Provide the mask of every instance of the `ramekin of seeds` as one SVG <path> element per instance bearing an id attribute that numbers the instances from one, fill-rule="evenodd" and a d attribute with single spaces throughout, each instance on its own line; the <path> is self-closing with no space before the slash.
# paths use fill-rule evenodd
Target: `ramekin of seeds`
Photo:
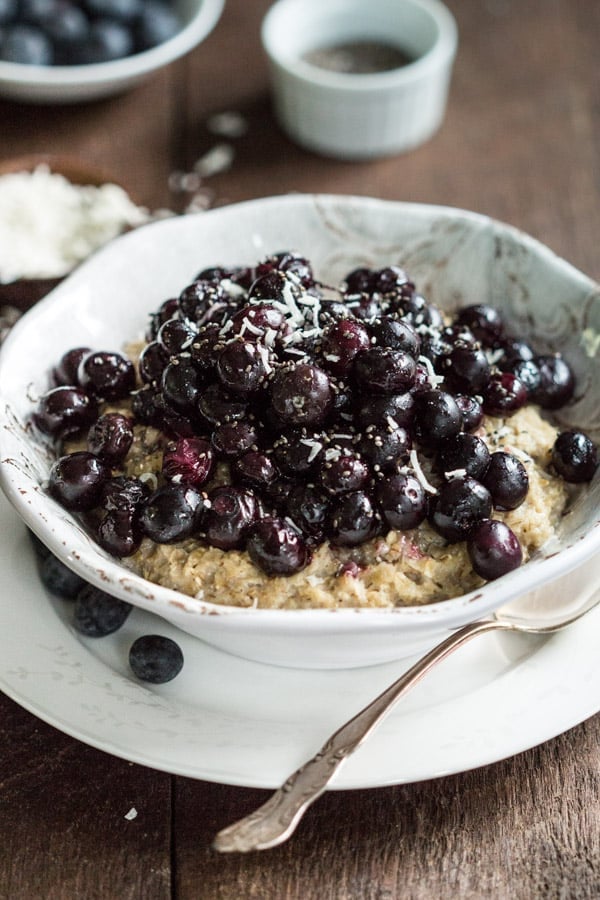
<path id="1" fill-rule="evenodd" d="M 279 197 L 153 225 L 120 240 L 86 264 L 19 326 L 0 359 L 0 376 L 19 345 L 45 321 L 57 333 L 67 292 L 90 291 L 79 322 L 42 354 L 44 366 L 25 365 L 33 385 L 29 401 L 5 410 L 30 470 L 2 451 L 3 484 L 32 529 L 87 580 L 158 613 L 198 636 L 241 655 L 289 665 L 359 665 L 417 651 L 450 629 L 544 583 L 551 585 L 598 550 L 597 408 L 596 355 L 574 351 L 571 321 L 556 325 L 562 316 L 580 316 L 580 336 L 596 329 L 600 308 L 596 286 L 534 241 L 496 222 L 460 211 L 351 198 Z M 103 321 L 85 322 L 101 303 Z M 14 482 L 30 477 L 25 498 Z M 33 447 L 41 470 L 31 472 Z"/>

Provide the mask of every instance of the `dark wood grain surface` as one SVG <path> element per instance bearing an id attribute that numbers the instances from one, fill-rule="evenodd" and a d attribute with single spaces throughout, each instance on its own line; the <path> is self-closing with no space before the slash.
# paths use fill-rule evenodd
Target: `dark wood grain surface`
<path id="1" fill-rule="evenodd" d="M 265 792 L 192 781 L 133 765 L 83 745 L 34 718 L 5 697 L 0 697 L 0 897 L 9 900 L 92 898 L 211 900 L 250 898 L 284 900 L 391 900 L 395 898 L 600 898 L 600 715 L 536 749 L 498 764 L 464 774 L 404 787 L 327 794 L 310 810 L 294 839 L 276 850 L 244 856 L 219 857 L 209 849 L 214 832 L 251 809 L 266 796 Z M 460 27 L 460 44 L 446 122 L 430 143 L 406 156 L 353 165 L 315 157 L 295 147 L 276 129 L 270 108 L 266 67 L 259 43 L 259 23 L 269 4 L 266 0 L 227 0 L 223 18 L 204 46 L 128 94 L 86 105 L 42 107 L 0 102 L 0 160 L 34 152 L 67 153 L 103 168 L 148 207 L 182 209 L 186 198 L 169 190 L 169 174 L 186 170 L 219 140 L 206 127 L 212 113 L 234 109 L 247 117 L 248 133 L 232 141 L 236 153 L 231 168 L 209 180 L 216 205 L 287 191 L 326 191 L 449 204 L 487 213 L 525 229 L 592 276 L 600 279 L 600 87 L 597 62 L 600 39 L 600 3 L 588 0 L 449 0 Z M 135 805 L 139 817 L 129 822 L 123 814 Z"/>

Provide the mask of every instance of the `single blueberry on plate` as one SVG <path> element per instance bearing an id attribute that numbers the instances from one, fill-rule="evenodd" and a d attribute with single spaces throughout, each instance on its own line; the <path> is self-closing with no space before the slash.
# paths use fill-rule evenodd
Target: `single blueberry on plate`
<path id="1" fill-rule="evenodd" d="M 84 580 L 48 551 L 48 555 L 40 563 L 39 571 L 41 580 L 46 589 L 51 593 L 66 600 L 74 600 L 78 594 L 86 584 Z"/>
<path id="2" fill-rule="evenodd" d="M 183 667 L 184 659 L 182 651 L 178 644 L 171 639 L 161 635 L 143 635 L 135 640 L 130 649 L 129 656 L 130 667 L 135 676 L 141 680 L 154 684 L 160 684 L 168 682 L 177 676 Z"/>
<path id="3" fill-rule="evenodd" d="M 74 628 L 81 634 L 88 637 L 102 637 L 117 631 L 124 623 L 131 611 L 133 605 L 112 596 L 88 583 L 77 593 L 73 622 Z"/>

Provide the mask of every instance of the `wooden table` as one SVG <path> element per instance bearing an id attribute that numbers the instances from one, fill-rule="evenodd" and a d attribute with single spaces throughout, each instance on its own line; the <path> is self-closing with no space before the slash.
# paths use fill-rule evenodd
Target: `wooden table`
<path id="1" fill-rule="evenodd" d="M 266 792 L 193 781 L 137 766 L 87 747 L 42 723 L 3 696 L 0 700 L 0 896 L 9 900 L 120 898 L 202 900 L 249 898 L 316 900 L 391 900 L 395 898 L 597 898 L 600 894 L 600 716 L 518 757 L 462 775 L 401 787 L 327 794 L 307 815 L 295 838 L 276 850 L 244 856 L 219 857 L 209 847 L 214 831 L 254 808 Z M 219 140 L 205 127 L 208 116 L 227 109 L 242 112 L 248 123 L 247 134 L 231 141 L 236 151 L 232 166 L 209 181 L 216 205 L 288 191 L 328 191 L 455 205 L 483 212 L 524 228 L 592 276 L 600 279 L 600 112 L 597 63 L 600 40 L 600 5 L 594 0 L 449 0 L 460 27 L 460 44 L 446 122 L 430 143 L 406 156 L 354 165 L 318 158 L 292 145 L 275 126 L 270 108 L 266 67 L 259 44 L 259 24 L 268 0 L 228 0 L 222 21 L 201 48 L 131 93 L 88 105 L 46 108 L 0 102 L 0 159 L 31 152 L 68 153 L 102 167 L 152 209 L 162 206 L 181 209 L 184 198 L 169 191 L 169 174 L 186 170 Z M 143 812 L 133 823 L 124 819 L 124 807 L 137 805 Z"/>

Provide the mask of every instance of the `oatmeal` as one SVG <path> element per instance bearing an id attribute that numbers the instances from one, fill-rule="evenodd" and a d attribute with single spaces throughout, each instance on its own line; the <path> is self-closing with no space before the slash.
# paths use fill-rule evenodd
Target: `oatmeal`
<path id="1" fill-rule="evenodd" d="M 76 347 L 60 360 L 54 373 L 55 387 L 42 397 L 33 422 L 63 449 L 50 474 L 48 490 L 66 508 L 81 514 L 100 545 L 146 579 L 210 602 L 244 607 L 291 608 L 387 607 L 425 604 L 463 594 L 518 567 L 551 538 L 568 502 L 568 483 L 590 481 L 597 466 L 596 448 L 583 432 L 558 432 L 545 417 L 571 399 L 575 384 L 569 365 L 557 354 L 538 354 L 527 342 L 514 338 L 496 310 L 480 305 L 445 314 L 426 301 L 400 267 L 352 270 L 337 289 L 320 284 L 306 259 L 292 253 L 275 254 L 252 268 L 208 268 L 152 315 L 146 341 L 122 354 Z"/>

